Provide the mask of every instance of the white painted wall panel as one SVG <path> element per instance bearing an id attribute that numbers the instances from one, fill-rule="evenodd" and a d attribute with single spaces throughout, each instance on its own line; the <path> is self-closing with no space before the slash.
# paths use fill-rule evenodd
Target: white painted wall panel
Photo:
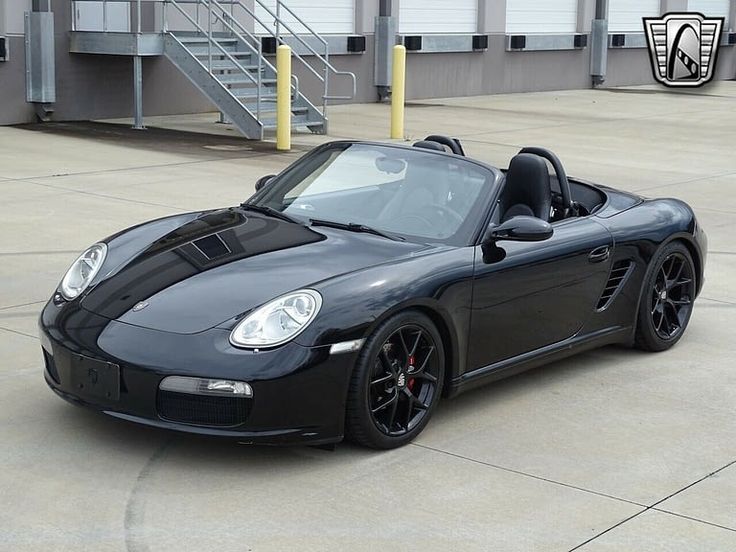
<path id="1" fill-rule="evenodd" d="M 324 34 L 353 34 L 355 30 L 355 0 L 289 0 L 285 3 L 295 14 L 317 33 Z M 305 33 L 307 29 L 288 13 L 282 13 L 281 17 L 292 30 L 298 34 Z M 267 11 L 256 2 L 256 15 L 260 20 L 269 25 L 273 25 L 274 18 Z M 276 10 L 276 0 L 269 0 L 264 2 L 275 14 Z M 265 34 L 263 26 L 256 24 L 256 33 Z"/>
<path id="2" fill-rule="evenodd" d="M 131 6 L 126 2 L 107 2 L 105 7 L 102 2 L 93 2 L 75 2 L 74 9 L 74 14 L 76 25 L 76 30 L 81 31 L 101 31 L 106 30 L 110 32 L 126 32 L 130 31 L 130 12 Z"/>
<path id="3" fill-rule="evenodd" d="M 644 33 L 642 17 L 655 17 L 660 15 L 660 0 L 610 0 L 609 5 L 609 33 L 624 32 L 637 32 Z"/>
<path id="4" fill-rule="evenodd" d="M 0 0 L 0 34 L 15 35 L 20 35 L 24 34 L 24 13 L 31 10 L 31 0 Z"/>
<path id="5" fill-rule="evenodd" d="M 688 6 L 688 10 L 702 13 L 708 17 L 723 17 L 725 20 L 724 30 L 728 29 L 730 6 L 730 0 L 689 0 Z"/>
<path id="6" fill-rule="evenodd" d="M 578 0 L 507 0 L 506 23 L 506 33 L 511 34 L 525 34 L 542 33 L 547 34 L 562 33 L 569 34 L 576 33 Z"/>
<path id="7" fill-rule="evenodd" d="M 469 34 L 476 33 L 478 28 L 478 0 L 401 0 L 399 14 L 399 33 L 408 34 L 445 34 L 462 33 Z"/>

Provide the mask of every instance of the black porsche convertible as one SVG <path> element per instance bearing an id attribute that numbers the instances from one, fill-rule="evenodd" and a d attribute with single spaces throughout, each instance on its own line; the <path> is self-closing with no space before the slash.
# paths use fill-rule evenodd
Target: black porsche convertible
<path id="1" fill-rule="evenodd" d="M 388 448 L 403 445 L 423 431 L 440 399 L 590 348 L 619 343 L 655 352 L 670 348 L 683 336 L 703 280 L 707 240 L 690 207 L 677 199 L 649 199 L 567 177 L 559 158 L 543 148 L 524 148 L 505 171 L 466 157 L 459 140 L 434 135 L 411 146 L 342 140 L 320 145 L 278 175 L 261 178 L 252 197 L 239 206 L 170 216 L 128 229 L 90 246 L 73 264 L 39 317 L 46 382 L 60 397 L 124 420 L 195 433 L 234 437 L 242 442 L 328 444 L 347 437 L 369 447 Z"/>

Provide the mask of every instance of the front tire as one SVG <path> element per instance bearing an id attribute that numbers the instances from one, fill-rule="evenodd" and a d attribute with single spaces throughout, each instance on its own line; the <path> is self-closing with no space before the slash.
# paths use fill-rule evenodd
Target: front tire
<path id="1" fill-rule="evenodd" d="M 687 247 L 682 242 L 672 242 L 657 253 L 644 280 L 642 296 L 639 308 L 635 342 L 637 348 L 648 351 L 657 352 L 669 349 L 681 339 L 689 322 L 696 293 L 696 272 L 692 257 Z"/>
<path id="2" fill-rule="evenodd" d="M 371 448 L 388 449 L 402 446 L 416 437 L 426 426 L 441 396 L 445 367 L 445 357 L 441 336 L 430 318 L 417 311 L 410 310 L 395 315 L 380 325 L 367 340 L 357 361 L 352 377 L 348 395 L 346 418 L 346 434 L 352 441 Z"/>

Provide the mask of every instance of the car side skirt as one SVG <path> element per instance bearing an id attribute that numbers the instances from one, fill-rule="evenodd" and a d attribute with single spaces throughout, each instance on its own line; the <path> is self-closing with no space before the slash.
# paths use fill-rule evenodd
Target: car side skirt
<path id="1" fill-rule="evenodd" d="M 452 381 L 448 396 L 453 397 L 462 393 L 491 382 L 515 375 L 540 366 L 569 357 L 581 352 L 601 347 L 606 345 L 630 342 L 633 334 L 634 326 L 615 326 L 582 335 L 576 335 L 563 341 L 492 364 L 466 373 Z"/>

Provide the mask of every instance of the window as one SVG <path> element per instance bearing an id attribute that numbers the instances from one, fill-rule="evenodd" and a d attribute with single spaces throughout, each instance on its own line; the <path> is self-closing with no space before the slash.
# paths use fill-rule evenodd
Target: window
<path id="1" fill-rule="evenodd" d="M 333 223 L 365 225 L 419 242 L 432 241 L 465 246 L 477 228 L 490 198 L 490 186 L 495 181 L 493 172 L 461 157 L 440 154 L 420 149 L 367 144 L 334 143 L 310 154 L 289 169 L 255 196 L 255 204 L 268 206 L 296 217 L 329 221 Z"/>

